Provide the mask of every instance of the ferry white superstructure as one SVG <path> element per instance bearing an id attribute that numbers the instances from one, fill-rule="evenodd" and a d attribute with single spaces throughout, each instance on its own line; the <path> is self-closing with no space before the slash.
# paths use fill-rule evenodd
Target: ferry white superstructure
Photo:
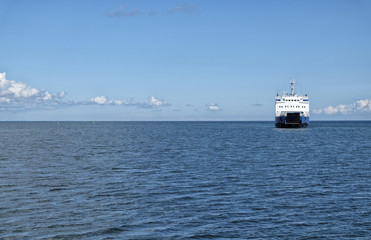
<path id="1" fill-rule="evenodd" d="M 302 96 L 295 93 L 294 90 L 295 81 L 291 79 L 291 93 L 289 94 L 284 93 L 281 97 L 278 93 L 276 96 L 275 103 L 275 123 L 276 127 L 307 127 L 309 123 L 309 100 L 307 95 Z"/>

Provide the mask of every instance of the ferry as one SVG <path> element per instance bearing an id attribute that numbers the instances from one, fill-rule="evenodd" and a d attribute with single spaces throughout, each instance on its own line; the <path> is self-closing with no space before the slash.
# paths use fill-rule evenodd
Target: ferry
<path id="1" fill-rule="evenodd" d="M 294 88 L 295 82 L 292 78 L 291 83 L 291 93 L 289 94 L 285 93 L 281 96 L 277 93 L 275 101 L 275 126 L 278 128 L 294 128 L 307 127 L 309 124 L 309 101 L 307 93 L 303 96 L 294 93 Z"/>

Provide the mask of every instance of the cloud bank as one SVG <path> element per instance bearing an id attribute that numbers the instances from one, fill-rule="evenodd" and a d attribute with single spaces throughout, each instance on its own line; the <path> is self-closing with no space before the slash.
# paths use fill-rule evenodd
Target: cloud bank
<path id="1" fill-rule="evenodd" d="M 170 106 L 172 104 L 170 104 L 163 100 L 161 100 L 153 96 L 152 96 L 145 102 L 135 102 L 132 100 L 125 100 L 111 99 L 107 98 L 104 96 L 97 96 L 99 97 L 92 98 L 88 103 L 88 104 L 107 105 L 114 105 L 121 106 L 119 105 L 132 106 L 136 106 L 142 108 L 157 108 Z"/>
<path id="2" fill-rule="evenodd" d="M 66 101 L 64 99 L 65 95 L 64 91 L 57 93 L 51 93 L 47 91 L 31 87 L 27 83 L 19 82 L 12 80 L 6 80 L 6 73 L 0 73 L 0 110 L 5 109 L 22 109 L 50 107 L 78 105 L 104 105 L 127 106 L 132 106 L 142 108 L 146 108 L 157 109 L 162 107 L 166 107 L 172 105 L 165 101 L 152 96 L 146 102 L 136 102 L 132 99 L 126 100 L 114 99 L 110 99 L 104 96 L 99 96 L 92 98 L 88 101 L 78 101 L 74 100 Z"/>
<path id="3" fill-rule="evenodd" d="M 342 104 L 335 106 L 329 106 L 325 108 L 313 110 L 313 113 L 318 114 L 322 114 L 331 115 L 340 114 L 345 115 L 357 113 L 371 113 L 371 99 L 365 99 L 363 100 L 359 100 L 352 104 L 348 104 L 346 105 Z"/>

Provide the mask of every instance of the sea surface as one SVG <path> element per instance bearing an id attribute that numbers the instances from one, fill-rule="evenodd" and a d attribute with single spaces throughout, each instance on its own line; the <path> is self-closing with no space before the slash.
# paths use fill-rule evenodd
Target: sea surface
<path id="1" fill-rule="evenodd" d="M 371 239 L 371 122 L 312 122 L 306 129 L 276 129 L 273 122 L 13 122 L 0 122 L 0 239 L 241 239 Z"/>

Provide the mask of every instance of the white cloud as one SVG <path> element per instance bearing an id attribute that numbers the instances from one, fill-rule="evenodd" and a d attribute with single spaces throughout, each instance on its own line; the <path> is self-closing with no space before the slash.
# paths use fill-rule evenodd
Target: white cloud
<path id="1" fill-rule="evenodd" d="M 352 104 L 346 104 L 348 105 L 340 104 L 336 106 L 331 106 L 325 107 L 327 108 L 313 110 L 313 113 L 318 114 L 322 114 L 331 115 L 340 114 L 345 115 L 353 113 L 371 113 L 371 99 L 365 99 L 363 100 L 359 100 Z"/>
<path id="2" fill-rule="evenodd" d="M 0 103 L 10 103 L 10 99 L 5 97 L 0 97 Z"/>
<path id="3" fill-rule="evenodd" d="M 192 5 L 180 4 L 166 11 L 165 9 L 162 11 L 147 10 L 143 10 L 138 8 L 129 8 L 125 6 L 120 6 L 115 10 L 109 11 L 107 14 L 108 17 L 120 17 L 127 18 L 125 17 L 144 16 L 154 16 L 158 14 L 165 14 L 169 15 L 174 14 L 185 14 L 192 15 L 198 12 L 196 6 Z"/>
<path id="4" fill-rule="evenodd" d="M 93 98 L 89 101 L 92 103 L 101 104 L 99 105 L 105 104 L 109 103 L 108 102 L 107 98 L 103 96 L 99 96 L 94 98 Z"/>
<path id="5" fill-rule="evenodd" d="M 127 105 L 130 105 L 131 104 L 130 101 L 120 100 L 110 100 L 110 102 L 108 103 L 115 105 L 125 105 L 123 104 Z"/>
<path id="6" fill-rule="evenodd" d="M 0 103 L 4 103 L 18 106 L 27 105 L 28 106 L 36 104 L 43 103 L 51 104 L 59 102 L 63 98 L 65 94 L 64 92 L 56 93 L 50 93 L 47 91 L 31 87 L 26 83 L 6 79 L 6 73 L 0 73 Z"/>
<path id="7" fill-rule="evenodd" d="M 362 100 L 358 100 L 356 103 L 357 107 L 357 110 L 367 112 L 371 112 L 371 99 L 366 99 Z"/>
<path id="8" fill-rule="evenodd" d="M 221 111 L 220 107 L 216 104 L 212 103 L 206 105 L 208 111 Z"/>
<path id="9" fill-rule="evenodd" d="M 52 99 L 52 96 L 47 90 L 44 94 L 43 100 L 46 100 L 47 101 Z"/>
<path id="10" fill-rule="evenodd" d="M 27 98 L 35 96 L 38 96 L 40 92 L 38 89 L 30 87 L 27 83 L 16 82 L 16 81 L 11 80 L 7 80 L 6 77 L 5 73 L 1 73 L 3 74 L 0 74 L 0 96 L 4 97 L 4 96 L 17 99 L 22 98 Z"/>
<path id="11" fill-rule="evenodd" d="M 137 8 L 130 10 L 123 6 L 118 6 L 120 7 L 116 10 L 112 11 L 111 10 L 108 14 L 109 17 L 130 17 L 144 14 L 141 10 Z"/>
<path id="12" fill-rule="evenodd" d="M 147 102 L 148 106 L 155 107 L 168 106 L 168 103 L 164 102 L 166 101 L 160 100 L 152 96 Z"/>
<path id="13" fill-rule="evenodd" d="M 104 96 L 100 96 L 90 99 L 89 103 L 91 104 L 106 105 L 135 105 L 129 100 L 125 100 L 109 99 Z"/>
<path id="14" fill-rule="evenodd" d="M 174 7 L 168 11 L 168 14 L 179 13 L 191 14 L 195 12 L 196 11 L 196 7 L 193 5 L 187 5 L 181 4 L 183 5 L 178 5 Z"/>

